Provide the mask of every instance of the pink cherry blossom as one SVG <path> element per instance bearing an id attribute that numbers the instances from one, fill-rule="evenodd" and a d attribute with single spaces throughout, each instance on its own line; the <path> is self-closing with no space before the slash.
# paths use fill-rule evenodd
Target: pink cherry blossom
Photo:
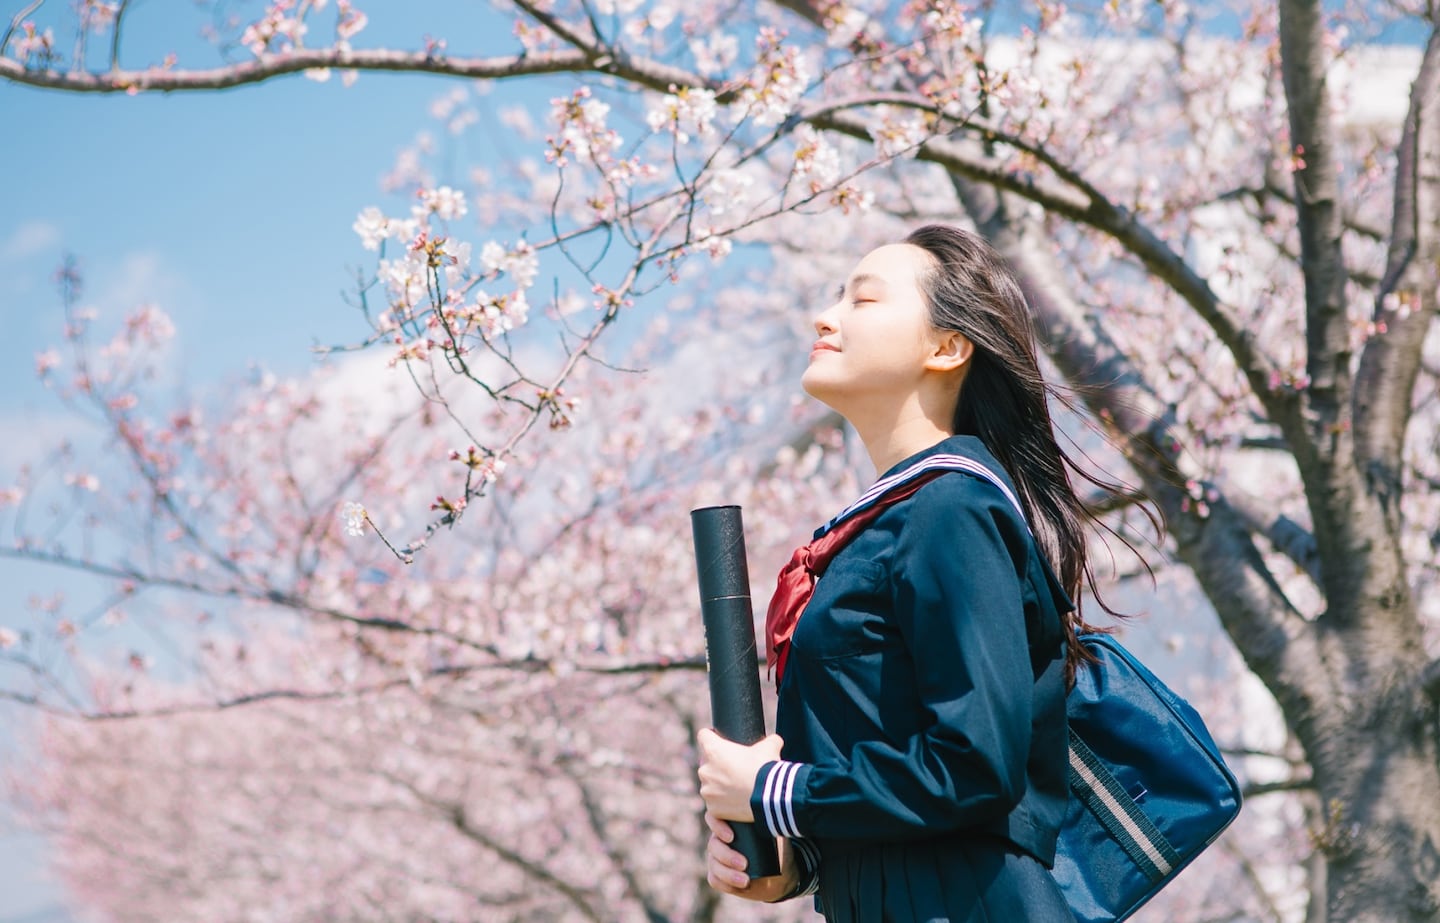
<path id="1" fill-rule="evenodd" d="M 437 218 L 447 221 L 461 218 L 468 212 L 464 194 L 448 186 L 442 186 L 433 190 L 422 190 L 420 194 L 420 205 L 417 217 L 432 212 Z"/>
<path id="2" fill-rule="evenodd" d="M 346 534 L 352 537 L 358 537 L 364 535 L 368 514 L 363 505 L 353 501 L 347 501 L 341 511 L 341 517 L 343 521 Z"/>
<path id="3" fill-rule="evenodd" d="M 389 225 L 388 221 L 378 207 L 370 206 L 362 211 L 353 226 L 353 230 L 360 236 L 362 246 L 367 250 L 378 250 L 381 242 L 389 236 Z"/>
<path id="4" fill-rule="evenodd" d="M 693 137 L 708 138 L 714 131 L 713 123 L 718 111 L 714 92 L 706 88 L 681 88 L 662 97 L 648 112 L 646 117 L 647 123 L 653 131 L 667 131 L 674 134 L 678 144 L 688 144 Z"/>
<path id="5" fill-rule="evenodd" d="M 336 28 L 337 37 L 343 41 L 349 41 L 368 25 L 368 18 L 366 14 L 356 9 L 350 0 L 337 0 L 338 18 Z"/>
<path id="6" fill-rule="evenodd" d="M 54 349 L 49 349 L 36 354 L 35 361 L 35 371 L 38 376 L 45 377 L 50 372 L 61 365 L 61 357 L 58 351 Z"/>

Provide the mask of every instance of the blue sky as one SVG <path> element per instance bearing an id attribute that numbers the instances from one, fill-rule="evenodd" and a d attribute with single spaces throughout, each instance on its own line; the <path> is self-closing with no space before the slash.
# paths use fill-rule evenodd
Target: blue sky
<path id="1" fill-rule="evenodd" d="M 310 345 L 351 340 L 361 332 L 360 319 L 339 297 L 353 276 L 346 269 L 370 262 L 350 227 L 361 207 L 387 203 L 378 181 L 418 131 L 435 127 L 426 106 L 455 82 L 412 75 L 363 75 L 352 89 L 297 77 L 231 91 L 188 95 L 78 96 L 0 84 L 0 109 L 8 129 L 0 151 L 0 312 L 6 335 L 0 339 L 0 482 L 57 427 L 55 403 L 34 376 L 34 355 L 58 341 L 63 317 L 51 276 L 66 252 L 77 256 L 86 278 L 86 300 L 113 318 L 142 301 L 154 301 L 172 316 L 179 331 L 175 384 L 188 390 L 214 387 L 258 362 L 280 373 L 303 371 L 313 360 Z M 508 20 L 498 24 L 483 3 L 403 3 L 391 0 L 362 4 L 371 22 L 356 44 L 419 47 L 425 35 L 445 36 L 453 53 L 500 52 L 510 45 Z M 0 814 L 0 923 L 57 923 L 68 919 L 60 890 L 42 874 L 43 840 L 11 831 Z M 189 4 L 140 4 L 127 21 L 123 64 L 141 67 L 177 50 L 183 64 L 206 65 L 214 56 L 197 38 L 203 19 Z M 2 605 L 16 607 L 24 598 L 11 568 Z M 16 743 L 0 721 L 0 764 Z M 19 5 L 11 3 L 0 14 L 7 23 Z"/>
<path id="2" fill-rule="evenodd" d="M 337 295 L 347 284 L 346 266 L 366 261 L 350 225 L 359 209 L 382 200 L 377 179 L 390 167 L 396 151 L 430 123 L 425 105 L 452 82 L 412 75 L 364 75 L 352 89 L 296 77 L 220 93 L 81 97 L 0 84 L 0 109 L 12 127 L 0 152 L 0 166 L 8 180 L 0 215 L 0 305 L 10 334 L 0 346 L 0 400 L 7 411 L 36 411 L 32 354 L 58 335 L 58 302 L 47 279 L 63 252 L 75 253 L 87 275 L 90 294 L 153 297 L 173 316 L 183 336 L 182 368 L 191 380 L 206 380 L 256 357 L 291 371 L 307 362 L 311 340 L 338 341 L 360 329 Z M 426 34 L 484 34 L 473 21 L 393 22 L 387 31 L 383 5 L 371 11 L 373 37 L 414 46 Z M 201 19 L 138 17 L 126 27 L 140 46 L 145 27 L 159 26 L 170 40 L 143 44 L 186 50 Z M 137 64 L 159 56 L 141 50 L 133 56 Z"/>

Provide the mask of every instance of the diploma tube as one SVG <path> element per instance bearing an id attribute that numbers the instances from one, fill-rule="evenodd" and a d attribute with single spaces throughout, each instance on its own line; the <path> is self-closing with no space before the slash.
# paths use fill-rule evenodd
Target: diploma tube
<path id="1" fill-rule="evenodd" d="M 749 746 L 766 736 L 741 510 L 737 505 L 697 508 L 691 514 L 702 614 L 706 639 L 708 679 L 714 729 L 726 739 Z M 751 879 L 781 874 L 775 841 L 756 825 L 731 821 L 735 836 L 731 846 L 747 858 L 747 874 Z"/>

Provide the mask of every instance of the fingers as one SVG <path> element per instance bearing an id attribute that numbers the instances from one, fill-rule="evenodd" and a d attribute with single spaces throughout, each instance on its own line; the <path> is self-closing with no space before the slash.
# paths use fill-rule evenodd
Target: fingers
<path id="1" fill-rule="evenodd" d="M 729 846 L 734 837 L 733 828 L 725 821 L 706 811 L 705 820 L 712 833 L 707 845 L 707 856 L 711 859 L 711 864 L 718 863 L 728 869 L 743 873 L 748 864 L 748 859 L 742 854 Z M 742 873 L 741 878 L 748 880 Z"/>
<path id="2" fill-rule="evenodd" d="M 724 843 L 731 843 L 734 838 L 734 831 L 732 826 L 726 821 L 707 810 L 704 815 L 705 823 L 712 833 Z"/>
<path id="3" fill-rule="evenodd" d="M 710 760 L 715 743 L 725 739 L 709 728 L 702 728 L 697 733 L 697 743 L 700 754 L 700 760 L 702 764 Z"/>
<path id="4" fill-rule="evenodd" d="M 750 880 L 744 870 L 747 861 L 745 857 L 732 849 L 713 835 L 707 843 L 707 879 L 711 886 L 720 891 L 733 894 L 743 891 L 749 886 Z"/>
<path id="5" fill-rule="evenodd" d="M 707 842 L 707 854 L 713 862 L 723 866 L 727 869 L 743 873 L 749 863 L 746 857 L 717 838 L 713 836 Z"/>
<path id="6" fill-rule="evenodd" d="M 707 881 L 713 889 L 722 893 L 743 897 L 750 897 L 745 891 L 750 881 L 743 872 L 726 872 L 712 865 L 707 872 Z"/>

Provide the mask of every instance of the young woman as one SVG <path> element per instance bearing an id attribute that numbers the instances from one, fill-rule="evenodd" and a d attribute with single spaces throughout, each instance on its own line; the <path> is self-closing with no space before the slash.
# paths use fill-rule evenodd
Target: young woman
<path id="1" fill-rule="evenodd" d="M 863 257 L 838 297 L 815 321 L 817 336 L 802 383 L 808 393 L 840 412 L 856 430 L 882 477 L 870 495 L 906 481 L 909 493 L 892 487 L 824 565 L 789 639 L 772 635 L 772 650 L 782 654 L 776 734 L 747 748 L 701 730 L 699 778 L 711 835 L 707 858 L 709 882 L 724 893 L 766 902 L 814 893 L 817 907 L 829 921 L 1042 921 L 1073 919 L 1048 871 L 1067 802 L 1066 665 L 1082 655 L 1074 635 L 1083 626 L 1071 602 L 1086 576 L 1086 515 L 1067 474 L 1068 459 L 1055 441 L 1027 305 L 1012 272 L 983 240 L 961 229 L 931 225 Z M 754 822 L 781 839 L 782 875 L 749 881 L 728 821 Z M 974 462 L 995 473 L 1000 485 L 974 473 Z"/>

